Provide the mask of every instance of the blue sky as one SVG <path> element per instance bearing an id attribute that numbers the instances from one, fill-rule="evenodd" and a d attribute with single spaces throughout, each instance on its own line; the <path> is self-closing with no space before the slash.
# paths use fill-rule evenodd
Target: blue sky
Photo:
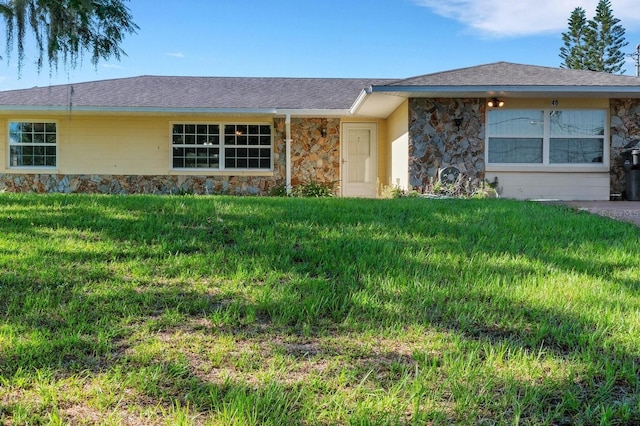
<path id="1" fill-rule="evenodd" d="M 103 61 L 96 68 L 88 61 L 78 68 L 50 73 L 46 67 L 38 74 L 33 63 L 33 51 L 28 51 L 22 74 L 18 76 L 15 60 L 7 63 L 6 54 L 0 64 L 0 90 L 146 75 L 325 77 L 370 77 L 401 78 L 499 61 L 504 61 L 557 67 L 560 63 L 561 32 L 566 31 L 568 16 L 579 5 L 586 10 L 588 19 L 593 16 L 597 0 L 272 0 L 132 0 L 127 3 L 140 29 L 137 34 L 128 36 L 123 45 L 128 56 L 115 60 Z M 612 0 L 613 11 L 626 30 L 627 53 L 634 53 L 640 41 L 640 9 L 635 0 Z M 634 59 L 629 58 L 626 75 L 635 75 Z"/>

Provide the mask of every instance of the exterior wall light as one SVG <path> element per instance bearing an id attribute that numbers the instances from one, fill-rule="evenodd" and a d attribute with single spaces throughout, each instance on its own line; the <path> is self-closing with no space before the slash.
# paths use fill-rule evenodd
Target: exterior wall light
<path id="1" fill-rule="evenodd" d="M 506 103 L 502 100 L 497 99 L 499 98 L 491 98 L 487 103 L 488 107 L 493 108 L 499 108 L 504 106 L 505 104 Z"/>

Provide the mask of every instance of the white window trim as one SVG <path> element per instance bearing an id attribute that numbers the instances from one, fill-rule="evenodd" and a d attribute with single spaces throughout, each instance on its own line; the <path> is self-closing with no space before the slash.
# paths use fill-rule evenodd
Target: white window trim
<path id="1" fill-rule="evenodd" d="M 59 166 L 59 135 L 60 131 L 59 126 L 59 121 L 55 119 L 35 118 L 12 118 L 7 119 L 6 126 L 7 149 L 6 156 L 6 169 L 17 170 L 57 170 Z M 56 166 L 12 166 L 11 147 L 14 146 L 26 146 L 18 143 L 11 143 L 11 123 L 52 123 L 56 125 L 56 135 L 55 152 Z M 42 144 L 46 146 L 48 144 Z"/>
<path id="2" fill-rule="evenodd" d="M 554 108 L 517 108 L 519 109 L 543 112 L 544 125 L 543 140 L 543 163 L 489 163 L 489 140 L 491 136 L 488 129 L 490 109 L 487 109 L 485 115 L 485 171 L 496 172 L 520 171 L 527 172 L 542 172 L 546 171 L 555 172 L 567 172 L 571 173 L 576 172 L 584 173 L 591 172 L 608 172 L 610 169 L 610 121 L 609 110 L 602 108 Z M 604 135 L 596 137 L 586 136 L 585 138 L 603 138 L 603 159 L 602 163 L 591 164 L 585 163 L 550 163 L 549 160 L 551 135 L 550 134 L 550 111 L 575 111 L 577 110 L 594 111 L 594 110 L 603 111 L 605 116 Z"/>
<path id="3" fill-rule="evenodd" d="M 273 122 L 251 122 L 227 120 L 223 121 L 188 121 L 172 121 L 169 126 L 170 164 L 170 171 L 179 174 L 192 174 L 196 175 L 204 172 L 211 175 L 219 175 L 260 176 L 269 176 L 273 174 L 274 170 L 275 131 Z M 173 148 L 173 129 L 174 125 L 215 125 L 219 126 L 219 168 L 174 167 Z M 226 125 L 269 126 L 270 128 L 270 144 L 268 147 L 270 150 L 270 168 L 225 168 L 225 158 L 224 129 Z M 256 147 L 266 149 L 267 145 Z M 254 146 L 239 146 L 249 148 Z M 230 145 L 233 147 L 239 147 L 236 145 Z"/>

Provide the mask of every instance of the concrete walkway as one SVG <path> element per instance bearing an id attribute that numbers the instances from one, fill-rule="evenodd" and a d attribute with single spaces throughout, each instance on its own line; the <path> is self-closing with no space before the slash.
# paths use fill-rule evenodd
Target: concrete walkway
<path id="1" fill-rule="evenodd" d="M 585 211 L 618 220 L 629 222 L 634 224 L 640 227 L 640 201 L 570 201 L 563 204 L 581 211 Z"/>

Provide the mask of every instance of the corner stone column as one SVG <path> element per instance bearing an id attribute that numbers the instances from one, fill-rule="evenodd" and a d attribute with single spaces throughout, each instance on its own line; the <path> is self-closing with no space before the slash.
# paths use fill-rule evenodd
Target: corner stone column
<path id="1" fill-rule="evenodd" d="M 476 186 L 484 179 L 485 173 L 484 150 L 485 126 L 484 122 L 485 110 L 484 99 L 438 99 L 414 98 L 409 100 L 409 184 L 416 189 L 423 190 L 432 184 L 436 177 L 440 168 L 451 166 L 457 167 L 466 178 L 470 179 L 472 185 Z"/>

